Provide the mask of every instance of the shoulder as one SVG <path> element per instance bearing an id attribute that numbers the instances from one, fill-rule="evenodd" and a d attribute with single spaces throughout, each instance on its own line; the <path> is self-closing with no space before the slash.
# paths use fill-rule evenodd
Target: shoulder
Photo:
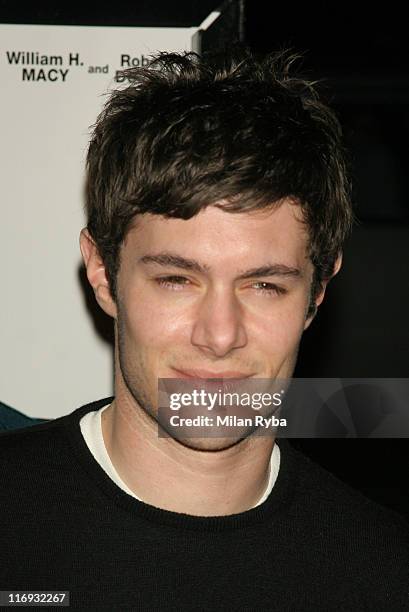
<path id="1" fill-rule="evenodd" d="M 51 420 L 28 426 L 22 425 L 18 428 L 7 431 L 0 431 L 0 463 L 3 467 L 1 475 L 2 481 L 7 480 L 8 475 L 12 476 L 19 472 L 28 476 L 36 470 L 43 470 L 62 461 L 63 457 L 67 456 L 69 432 L 76 431 L 79 435 L 79 422 L 84 415 L 107 404 L 112 398 L 108 398 L 86 404 L 67 415 Z"/>
<path id="2" fill-rule="evenodd" d="M 334 544 L 338 541 L 344 543 L 349 537 L 352 548 L 357 541 L 364 547 L 382 547 L 386 549 L 398 548 L 404 551 L 409 560 L 409 524 L 403 516 L 369 499 L 297 450 L 295 450 L 286 440 L 282 449 L 283 461 L 287 460 L 292 464 L 296 481 L 291 508 L 291 512 L 298 516 L 304 515 L 308 520 L 310 527 L 317 530 L 324 536 L 330 537 Z"/>
<path id="3" fill-rule="evenodd" d="M 109 401 L 109 399 L 90 403 L 64 416 L 51 421 L 21 429 L 0 433 L 0 489 L 2 493 L 1 522 L 7 531 L 12 522 L 16 530 L 32 523 L 36 517 L 40 522 L 47 520 L 53 512 L 66 506 L 68 499 L 86 498 L 89 485 L 87 474 L 87 468 L 92 462 L 79 425 L 82 416 L 93 410 L 97 410 Z"/>
<path id="4" fill-rule="evenodd" d="M 292 498 L 287 507 L 284 528 L 288 542 L 296 541 L 297 553 L 302 565 L 306 564 L 312 573 L 319 572 L 324 583 L 332 584 L 331 589 L 349 585 L 351 597 L 357 598 L 355 609 L 383 609 L 387 601 L 390 609 L 399 610 L 408 609 L 409 591 L 409 524 L 401 515 L 370 500 L 292 447 L 287 443 L 279 443 L 283 459 L 283 469 L 286 461 L 292 466 L 293 476 Z"/>

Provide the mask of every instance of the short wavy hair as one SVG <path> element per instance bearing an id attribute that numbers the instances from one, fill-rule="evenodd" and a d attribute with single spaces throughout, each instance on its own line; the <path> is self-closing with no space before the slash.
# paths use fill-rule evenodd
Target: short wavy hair
<path id="1" fill-rule="evenodd" d="M 292 73 L 294 62 L 301 57 L 285 50 L 258 60 L 248 49 L 231 55 L 199 55 L 193 52 L 175 53 L 160 53 L 152 57 L 148 67 L 127 69 L 122 73 L 127 84 L 112 92 L 94 126 L 87 156 L 87 227 L 98 248 L 107 270 L 112 296 L 116 299 L 116 279 L 120 263 L 120 248 L 136 214 L 149 213 L 188 220 L 208 205 L 216 205 L 228 212 L 247 212 L 279 205 L 283 198 L 290 197 L 301 206 L 309 237 L 309 257 L 315 267 L 310 312 L 314 309 L 313 300 L 324 280 L 330 278 L 353 219 L 350 198 L 350 190 L 340 125 L 334 113 L 318 97 L 316 84 Z"/>

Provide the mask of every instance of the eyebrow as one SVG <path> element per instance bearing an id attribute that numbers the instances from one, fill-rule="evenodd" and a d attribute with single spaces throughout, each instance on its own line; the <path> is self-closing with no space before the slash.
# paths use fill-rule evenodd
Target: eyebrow
<path id="1" fill-rule="evenodd" d="M 142 264 L 154 264 L 165 267 L 173 266 L 180 269 L 194 271 L 204 275 L 212 270 L 207 264 L 202 264 L 196 260 L 180 256 L 172 253 L 165 252 L 159 254 L 145 255 L 138 260 Z M 254 278 L 270 276 L 274 276 L 298 278 L 302 276 L 300 269 L 288 266 L 284 264 L 276 263 L 269 263 L 262 266 L 252 268 L 241 272 L 236 280 L 244 280 L 250 278 Z"/>

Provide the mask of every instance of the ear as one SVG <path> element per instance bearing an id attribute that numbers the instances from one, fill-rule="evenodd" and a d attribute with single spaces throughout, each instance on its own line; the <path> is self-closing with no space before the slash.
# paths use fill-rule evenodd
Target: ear
<path id="1" fill-rule="evenodd" d="M 324 299 L 325 293 L 328 283 L 339 271 L 342 265 L 342 253 L 340 253 L 337 258 L 336 262 L 335 262 L 332 275 L 328 278 L 323 281 L 321 285 L 321 289 L 315 298 L 315 309 L 313 313 L 306 319 L 304 326 L 305 331 L 310 325 L 314 317 L 316 316 L 318 308 Z"/>
<path id="2" fill-rule="evenodd" d="M 116 304 L 112 298 L 105 266 L 97 247 L 88 230 L 84 228 L 80 234 L 80 248 L 86 270 L 88 280 L 94 291 L 95 296 L 98 303 L 105 313 L 115 318 L 117 314 Z"/>

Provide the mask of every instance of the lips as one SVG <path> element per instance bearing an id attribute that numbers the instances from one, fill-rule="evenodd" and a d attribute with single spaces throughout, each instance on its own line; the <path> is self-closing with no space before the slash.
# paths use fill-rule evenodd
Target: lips
<path id="1" fill-rule="evenodd" d="M 238 371 L 234 371 L 214 372 L 206 370 L 200 369 L 196 369 L 180 370 L 175 368 L 171 368 L 177 373 L 177 378 L 181 378 L 212 379 L 244 379 L 253 376 L 253 373 L 246 373 Z"/>
<path id="2" fill-rule="evenodd" d="M 185 392 L 190 393 L 194 390 L 203 390 L 206 392 L 218 393 L 219 392 L 239 392 L 247 379 L 251 378 L 254 374 L 234 370 L 229 370 L 217 372 L 198 368 L 182 370 L 183 369 L 172 368 L 174 380 L 174 392 Z M 172 388 L 172 382 L 169 380 L 167 392 L 169 392 L 169 383 Z"/>

